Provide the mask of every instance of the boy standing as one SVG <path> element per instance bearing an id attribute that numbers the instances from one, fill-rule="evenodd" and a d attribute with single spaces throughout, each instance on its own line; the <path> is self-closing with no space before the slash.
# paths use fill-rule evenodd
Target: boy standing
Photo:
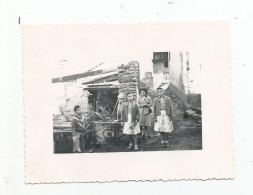
<path id="1" fill-rule="evenodd" d="M 73 152 L 80 152 L 84 151 L 85 147 L 85 137 L 84 137 L 86 129 L 85 131 L 85 128 L 84 117 L 82 114 L 82 113 L 81 109 L 79 105 L 77 105 L 74 107 L 75 115 L 72 119 L 71 124 L 71 129 L 73 136 Z"/>

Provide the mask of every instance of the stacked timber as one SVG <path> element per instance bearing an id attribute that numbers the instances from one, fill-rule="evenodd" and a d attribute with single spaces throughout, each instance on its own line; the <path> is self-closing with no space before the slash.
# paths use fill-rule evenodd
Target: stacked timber
<path id="1" fill-rule="evenodd" d="M 138 94 L 140 79 L 139 70 L 139 66 L 138 62 L 134 61 L 132 61 L 127 64 L 118 66 L 118 70 L 119 92 L 125 94 L 129 92 L 133 93 L 136 98 L 137 92 Z"/>

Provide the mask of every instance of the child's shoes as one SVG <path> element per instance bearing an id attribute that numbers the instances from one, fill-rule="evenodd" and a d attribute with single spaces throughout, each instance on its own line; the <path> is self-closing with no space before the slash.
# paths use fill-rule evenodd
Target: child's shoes
<path id="1" fill-rule="evenodd" d="M 130 144 L 126 149 L 129 150 L 131 149 L 133 145 Z"/>

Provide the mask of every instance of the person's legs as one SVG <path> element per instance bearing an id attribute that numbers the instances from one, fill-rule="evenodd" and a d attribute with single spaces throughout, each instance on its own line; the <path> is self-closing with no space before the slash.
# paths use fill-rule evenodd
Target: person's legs
<path id="1" fill-rule="evenodd" d="M 164 132 L 160 132 L 161 139 L 161 143 L 164 143 Z"/>
<path id="2" fill-rule="evenodd" d="M 148 127 L 146 125 L 144 128 L 144 138 L 147 138 L 147 133 Z"/>
<path id="3" fill-rule="evenodd" d="M 144 126 L 140 126 L 141 132 L 141 137 L 143 137 L 145 129 L 145 127 Z"/>
<path id="4" fill-rule="evenodd" d="M 137 139 L 137 135 L 132 135 L 133 139 L 134 145 L 138 145 Z"/>
<path id="5" fill-rule="evenodd" d="M 165 137 L 164 132 L 160 132 L 161 138 L 161 143 L 163 147 L 165 142 Z"/>
<path id="6" fill-rule="evenodd" d="M 142 126 L 141 129 L 141 138 L 144 139 L 146 138 L 146 126 Z"/>
<path id="7" fill-rule="evenodd" d="M 133 145 L 133 140 L 132 135 L 128 135 L 129 143 L 129 145 L 127 149 L 131 149 L 131 148 Z"/>
<path id="8" fill-rule="evenodd" d="M 146 137 L 148 138 L 152 138 L 150 126 L 146 126 Z"/>
<path id="9" fill-rule="evenodd" d="M 74 140 L 73 138 L 73 152 L 81 152 L 80 146 L 80 142 L 79 138 L 75 138 Z"/>
<path id="10" fill-rule="evenodd" d="M 77 140 L 73 138 L 73 152 L 77 152 Z"/>
<path id="11" fill-rule="evenodd" d="M 165 137 L 164 135 L 165 139 L 165 146 L 169 146 L 168 139 L 168 132 L 164 132 Z"/>
<path id="12" fill-rule="evenodd" d="M 76 133 L 71 134 L 74 136 L 72 136 L 73 142 L 73 152 L 81 152 L 80 147 L 80 139 L 78 138 L 80 138 L 78 133 L 74 132 Z"/>
<path id="13" fill-rule="evenodd" d="M 134 143 L 134 149 L 137 150 L 138 150 L 137 136 L 138 135 L 132 135 Z"/>
<path id="14" fill-rule="evenodd" d="M 81 151 L 84 151 L 86 147 L 85 138 L 85 137 L 84 133 L 81 133 L 80 136 L 80 143 L 81 149 L 80 147 Z"/>
<path id="15" fill-rule="evenodd" d="M 143 133 L 143 128 L 145 127 L 141 126 L 140 125 L 141 137 L 142 139 Z"/>

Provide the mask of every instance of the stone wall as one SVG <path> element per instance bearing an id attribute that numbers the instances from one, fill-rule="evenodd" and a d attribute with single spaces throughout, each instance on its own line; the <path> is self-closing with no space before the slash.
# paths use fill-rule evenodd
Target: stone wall
<path id="1" fill-rule="evenodd" d="M 88 101 L 89 93 L 87 90 L 83 90 L 81 86 L 74 81 L 72 82 L 63 82 L 55 83 L 53 84 L 54 98 L 54 120 L 57 121 L 70 121 L 72 115 L 73 116 L 74 115 L 74 111 L 73 109 L 75 105 L 80 105 L 81 109 L 82 108 L 83 112 L 87 112 L 89 109 Z"/>
<path id="2" fill-rule="evenodd" d="M 129 62 L 128 64 L 124 65 L 125 64 L 118 66 L 118 70 L 119 74 L 118 76 L 119 86 L 119 93 L 121 93 L 125 94 L 128 92 L 129 92 L 133 93 L 135 97 L 138 96 L 140 85 L 140 79 L 139 66 L 138 62 L 132 61 L 134 62 Z"/>
<path id="3" fill-rule="evenodd" d="M 89 109 L 88 100 L 89 92 L 86 90 L 84 90 L 80 89 L 80 91 L 74 94 L 66 99 L 66 104 L 64 104 L 60 105 L 60 110 L 66 115 L 73 115 L 74 113 L 73 108 L 75 107 L 73 106 L 79 105 L 82 109 L 83 112 L 87 112 Z"/>

